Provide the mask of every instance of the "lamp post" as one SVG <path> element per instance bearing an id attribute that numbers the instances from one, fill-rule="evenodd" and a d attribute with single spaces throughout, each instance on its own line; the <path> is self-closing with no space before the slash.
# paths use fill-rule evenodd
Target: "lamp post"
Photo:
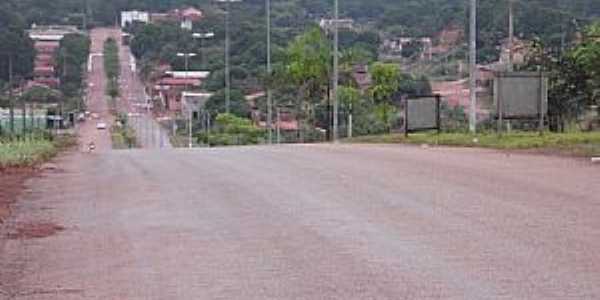
<path id="1" fill-rule="evenodd" d="M 225 92 L 226 112 L 229 113 L 230 111 L 230 102 L 231 88 L 230 65 L 230 38 L 229 34 L 230 26 L 230 18 L 229 14 L 230 10 L 230 3 L 235 3 L 243 1 L 241 0 L 216 0 L 216 2 L 222 3 L 226 3 L 225 14 L 225 36 L 225 83 L 226 87 Z"/>
<path id="2" fill-rule="evenodd" d="M 338 0 L 334 0 L 334 37 L 333 78 L 333 87 L 332 91 L 333 105 L 333 135 L 332 135 L 334 143 L 338 143 L 338 127 L 339 121 L 338 117 L 339 113 L 338 88 L 339 80 L 339 55 L 338 57 L 339 47 L 339 7 Z"/>
<path id="3" fill-rule="evenodd" d="M 186 107 L 189 113 L 188 114 L 188 139 L 189 141 L 188 146 L 190 149 L 193 148 L 193 140 L 192 115 L 192 108 L 187 105 L 185 99 L 184 99 L 181 99 L 185 101 L 182 101 Z M 182 52 L 178 53 L 177 54 L 178 57 L 184 57 L 185 61 L 186 80 L 189 80 L 189 58 L 194 57 L 198 54 L 194 53 L 180 53 Z M 186 83 L 186 92 L 188 88 L 187 82 Z M 185 92 L 181 95 L 184 98 Z"/>
<path id="4" fill-rule="evenodd" d="M 266 0 L 265 6 L 266 10 L 267 34 L 267 74 L 269 81 L 272 74 L 271 47 L 271 0 Z M 267 117 L 268 139 L 268 143 L 271 144 L 273 143 L 273 125 L 272 119 L 273 109 L 272 92 L 270 86 L 267 86 Z"/>
<path id="5" fill-rule="evenodd" d="M 476 128 L 477 116 L 476 107 L 477 97 L 476 93 L 477 89 L 477 46 L 476 42 L 477 34 L 477 0 L 470 0 L 470 44 L 469 48 L 470 56 L 470 81 L 469 85 L 470 91 L 470 107 L 469 128 L 471 133 L 476 133 Z"/>
<path id="6" fill-rule="evenodd" d="M 207 32 L 205 33 L 193 33 L 192 36 L 195 39 L 199 40 L 200 46 L 200 50 L 199 48 L 201 58 L 201 62 L 202 68 L 206 68 L 204 53 L 203 48 L 203 44 L 202 40 L 205 39 L 209 39 L 214 37 L 216 35 L 212 32 Z"/>

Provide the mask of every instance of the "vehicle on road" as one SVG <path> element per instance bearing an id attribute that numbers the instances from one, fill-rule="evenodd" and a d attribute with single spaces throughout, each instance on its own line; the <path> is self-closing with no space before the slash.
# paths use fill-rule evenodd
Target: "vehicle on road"
<path id="1" fill-rule="evenodd" d="M 107 128 L 107 124 L 103 122 L 99 122 L 98 124 L 97 122 L 96 128 L 99 130 L 106 130 Z"/>

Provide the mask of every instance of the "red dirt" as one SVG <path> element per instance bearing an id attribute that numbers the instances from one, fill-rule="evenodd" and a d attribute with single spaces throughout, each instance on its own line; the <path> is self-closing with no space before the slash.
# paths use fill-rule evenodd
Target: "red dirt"
<path id="1" fill-rule="evenodd" d="M 29 168 L 11 168 L 0 170 L 0 224 L 4 223 L 10 214 L 10 206 L 14 203 L 24 190 L 24 184 L 27 179 L 35 175 L 36 170 Z"/>
<path id="2" fill-rule="evenodd" d="M 7 234 L 8 239 L 34 239 L 45 238 L 54 235 L 59 232 L 65 230 L 65 228 L 61 226 L 55 224 L 49 223 L 39 223 L 35 224 L 22 224 L 18 226 L 15 230 Z"/>

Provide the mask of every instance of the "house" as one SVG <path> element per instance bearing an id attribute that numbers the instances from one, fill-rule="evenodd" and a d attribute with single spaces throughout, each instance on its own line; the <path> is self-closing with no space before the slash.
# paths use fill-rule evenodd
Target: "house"
<path id="1" fill-rule="evenodd" d="M 121 14 L 121 27 L 124 28 L 131 24 L 135 22 L 148 23 L 150 22 L 150 15 L 148 12 L 135 10 L 133 11 L 122 11 Z"/>
<path id="2" fill-rule="evenodd" d="M 422 60 L 426 59 L 431 61 L 433 54 L 433 42 L 431 38 L 427 37 L 420 38 L 408 37 L 397 37 L 393 38 L 385 39 L 383 43 L 382 48 L 383 52 L 389 55 L 394 56 L 400 56 L 406 47 L 410 45 L 415 43 L 419 43 L 422 48 L 419 57 Z"/>
<path id="3" fill-rule="evenodd" d="M 164 73 L 174 78 L 187 78 L 205 80 L 209 77 L 210 73 L 211 72 L 203 71 L 165 71 Z"/>
<path id="4" fill-rule="evenodd" d="M 513 38 L 512 55 L 513 64 L 518 65 L 522 65 L 526 63 L 527 57 L 531 54 L 532 50 L 532 43 L 517 38 Z M 507 65 L 509 64 L 511 52 L 510 49 L 511 49 L 508 38 L 503 40 L 501 44 L 501 52 L 499 62 L 500 64 Z"/>
<path id="5" fill-rule="evenodd" d="M 159 98 L 164 105 L 166 109 L 172 112 L 180 112 L 182 109 L 182 93 L 189 89 L 195 89 L 200 87 L 202 81 L 198 79 L 188 78 L 180 78 L 164 77 L 158 81 L 155 85 L 153 94 Z"/>
<path id="6" fill-rule="evenodd" d="M 56 75 L 55 64 L 56 64 L 55 60 L 56 50 L 57 52 L 61 44 L 57 41 L 35 41 L 34 46 L 36 53 L 36 57 L 34 61 L 33 79 L 34 83 L 52 88 L 57 88 L 60 83 Z"/>
<path id="7" fill-rule="evenodd" d="M 169 22 L 175 22 L 179 23 L 182 29 L 191 30 L 193 29 L 193 23 L 200 21 L 204 16 L 203 12 L 193 7 L 187 7 L 182 9 L 175 9 L 170 11 L 166 13 L 152 13 L 149 17 L 150 22 L 154 23 Z"/>
<path id="8" fill-rule="evenodd" d="M 200 21 L 203 17 L 203 15 L 202 11 L 192 7 L 188 7 L 184 9 L 179 11 L 178 10 L 178 16 L 180 24 L 182 29 L 186 29 L 191 31 L 193 28 L 193 23 L 196 22 Z"/>
<path id="9" fill-rule="evenodd" d="M 338 29 L 351 30 L 355 30 L 355 23 L 353 19 L 340 19 L 337 21 L 338 27 Z M 320 28 L 328 32 L 331 32 L 336 28 L 334 27 L 336 23 L 334 19 L 321 19 L 319 23 Z"/>
<path id="10" fill-rule="evenodd" d="M 34 23 L 28 33 L 29 37 L 34 41 L 34 47 L 36 51 L 36 57 L 34 62 L 33 79 L 34 84 L 44 86 L 51 88 L 59 88 L 60 82 L 56 74 L 56 64 L 55 57 L 57 52 L 60 47 L 60 42 L 67 34 L 79 34 L 83 33 L 75 26 L 59 25 L 55 25 L 39 26 Z"/>
<path id="11" fill-rule="evenodd" d="M 278 117 L 274 118 L 273 123 L 273 129 L 277 131 L 277 129 L 283 132 L 296 132 L 300 129 L 299 122 L 295 117 L 293 113 L 286 109 L 279 108 L 277 113 Z M 259 127 L 265 129 L 268 127 L 266 121 L 261 121 L 257 123 Z"/>
<path id="12" fill-rule="evenodd" d="M 372 78 L 370 74 L 369 75 L 368 66 L 366 65 L 358 65 L 354 67 L 354 69 L 352 75 L 353 78 L 357 84 L 360 91 L 364 93 L 365 92 L 369 89 L 372 83 Z"/>
<path id="13" fill-rule="evenodd" d="M 83 33 L 75 26 L 61 25 L 54 25 L 40 26 L 33 24 L 31 28 L 28 32 L 29 37 L 34 41 L 49 41 L 58 42 L 63 39 L 65 35 L 72 34 L 79 34 Z"/>

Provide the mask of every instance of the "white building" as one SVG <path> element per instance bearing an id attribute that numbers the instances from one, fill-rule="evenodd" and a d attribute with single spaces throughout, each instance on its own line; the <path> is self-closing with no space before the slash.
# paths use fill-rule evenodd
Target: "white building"
<path id="1" fill-rule="evenodd" d="M 148 12 L 140 11 L 122 11 L 121 14 L 121 27 L 123 28 L 127 26 L 127 25 L 137 21 L 138 22 L 148 23 L 150 20 L 150 15 Z"/>

